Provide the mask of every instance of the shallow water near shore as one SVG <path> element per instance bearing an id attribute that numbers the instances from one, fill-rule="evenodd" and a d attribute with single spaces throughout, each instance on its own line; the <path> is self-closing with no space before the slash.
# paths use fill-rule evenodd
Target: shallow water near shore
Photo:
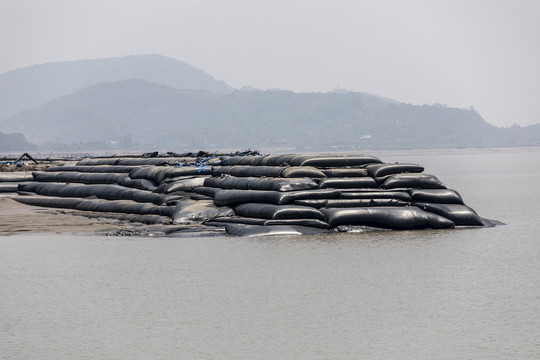
<path id="1" fill-rule="evenodd" d="M 497 149 L 388 152 L 369 152 L 387 162 L 416 162 L 457 192 L 482 216 L 508 224 L 486 229 L 462 229 L 439 231 L 386 231 L 366 233 L 254 238 L 218 237 L 164 238 L 70 236 L 45 234 L 0 237 L 0 353 L 4 359 L 113 358 L 218 359 L 477 359 L 540 358 L 540 207 L 540 149 Z"/>

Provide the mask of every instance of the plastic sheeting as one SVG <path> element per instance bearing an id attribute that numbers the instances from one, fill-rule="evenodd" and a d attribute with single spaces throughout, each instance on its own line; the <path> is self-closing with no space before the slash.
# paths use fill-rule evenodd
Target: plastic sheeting
<path id="1" fill-rule="evenodd" d="M 229 235 L 247 237 L 281 235 L 310 235 L 330 232 L 326 229 L 308 226 L 290 225 L 277 225 L 271 226 L 251 225 L 231 224 L 226 224 L 226 230 Z"/>
<path id="2" fill-rule="evenodd" d="M 172 216 L 173 222 L 175 224 L 187 224 L 195 222 L 202 223 L 212 220 L 217 217 L 234 216 L 234 212 L 231 208 L 225 207 L 216 207 L 211 200 L 202 200 L 200 201 L 185 201 L 179 202 L 176 206 L 175 212 Z"/>

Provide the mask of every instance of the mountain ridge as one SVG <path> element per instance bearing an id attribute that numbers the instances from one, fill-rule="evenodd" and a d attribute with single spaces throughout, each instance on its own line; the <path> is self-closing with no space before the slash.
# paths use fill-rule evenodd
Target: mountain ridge
<path id="1" fill-rule="evenodd" d="M 38 144 L 90 141 L 118 142 L 122 137 L 129 136 L 135 142 L 148 147 L 186 148 L 209 147 L 249 147 L 283 145 L 305 148 L 342 146 L 372 148 L 384 148 L 509 146 L 513 145 L 503 130 L 485 122 L 477 112 L 471 109 L 450 108 L 439 105 L 414 105 L 399 103 L 362 93 L 296 93 L 289 91 L 235 91 L 219 94 L 206 91 L 182 90 L 142 80 L 131 80 L 98 84 L 53 100 L 37 108 L 20 113 L 0 122 L 0 129 L 23 132 L 29 140 Z"/>
<path id="2" fill-rule="evenodd" d="M 218 93 L 232 91 L 232 87 L 221 81 L 218 81 L 204 71 L 182 61 L 153 54 L 147 54 L 101 59 L 88 59 L 84 60 L 48 63 L 21 68 L 9 71 L 0 75 L 0 120 L 16 114 L 22 111 L 37 107 L 60 96 L 64 96 L 93 85 L 104 82 L 114 82 L 129 79 L 140 79 L 181 89 L 199 89 Z"/>

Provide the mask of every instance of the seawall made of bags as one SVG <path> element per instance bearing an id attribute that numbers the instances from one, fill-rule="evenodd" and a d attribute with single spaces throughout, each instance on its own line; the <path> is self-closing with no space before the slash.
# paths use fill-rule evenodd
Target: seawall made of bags
<path id="1" fill-rule="evenodd" d="M 134 215 L 133 219 L 167 226 L 192 225 L 198 228 L 222 228 L 230 234 L 249 236 L 291 233 L 303 233 L 307 234 L 366 229 L 416 230 L 421 229 L 447 229 L 464 226 L 485 227 L 498 223 L 481 218 L 472 208 L 466 205 L 456 190 L 448 189 L 436 176 L 424 173 L 422 165 L 405 163 L 384 163 L 378 158 L 368 155 L 330 155 L 310 154 L 292 155 L 225 154 L 210 156 L 199 156 L 188 154 L 172 156 L 88 158 L 67 166 L 56 166 L 18 178 L 17 175 L 0 176 L 0 190 L 18 191 L 18 201 L 36 206 L 63 208 L 85 211 Z"/>

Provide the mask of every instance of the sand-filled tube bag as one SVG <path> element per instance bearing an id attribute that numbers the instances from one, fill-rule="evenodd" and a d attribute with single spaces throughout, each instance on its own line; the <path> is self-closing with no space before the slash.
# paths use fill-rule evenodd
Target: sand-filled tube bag
<path id="1" fill-rule="evenodd" d="M 412 199 L 408 191 L 385 190 L 383 189 L 340 189 L 340 198 L 347 199 L 396 199 L 408 202 Z"/>
<path id="2" fill-rule="evenodd" d="M 173 202 L 180 197 L 163 195 L 137 189 L 126 188 L 119 185 L 80 185 L 64 184 L 42 183 L 19 184 L 19 191 L 32 192 L 40 195 L 66 197 L 76 197 L 83 198 L 93 196 L 103 199 L 112 200 L 133 200 L 139 202 L 149 202 L 158 205 L 164 205 Z"/>
<path id="3" fill-rule="evenodd" d="M 150 191 L 155 191 L 156 187 L 157 187 L 155 183 L 153 181 L 145 179 L 132 179 L 128 176 L 119 180 L 118 184 L 126 187 Z"/>
<path id="4" fill-rule="evenodd" d="M 297 225 L 314 227 L 321 228 L 328 228 L 329 226 L 327 223 L 318 219 L 265 219 L 257 218 L 235 217 L 219 217 L 212 220 L 210 224 L 214 225 L 213 223 L 221 224 L 226 223 L 230 223 L 252 225 L 272 226 L 277 225 Z M 209 224 L 208 222 L 205 224 Z"/>
<path id="5" fill-rule="evenodd" d="M 365 177 L 369 176 L 367 169 L 358 167 L 359 168 L 350 167 L 346 167 L 348 168 L 338 168 L 320 169 L 320 171 L 330 178 L 333 177 Z"/>
<path id="6" fill-rule="evenodd" d="M 95 173 L 128 173 L 139 167 L 135 166 L 119 166 L 110 165 L 88 166 L 75 166 L 65 165 L 63 166 L 53 166 L 45 169 L 44 171 L 49 172 L 81 172 L 88 173 L 86 172 Z"/>
<path id="7" fill-rule="evenodd" d="M 291 163 L 292 159 L 297 155 L 293 155 L 287 154 L 289 155 L 272 155 L 264 156 L 258 163 L 259 165 L 266 166 L 288 166 L 292 165 Z"/>
<path id="8" fill-rule="evenodd" d="M 228 175 L 240 177 L 280 177 L 284 167 L 268 166 L 251 166 L 235 165 L 233 166 L 228 166 L 214 167 L 212 170 L 212 175 L 215 176 Z"/>
<path id="9" fill-rule="evenodd" d="M 4 173 L 0 173 L 0 183 L 5 182 L 20 182 L 33 181 L 34 179 L 33 174 L 28 172 L 2 172 Z"/>
<path id="10" fill-rule="evenodd" d="M 290 166 L 284 168 L 281 174 L 281 177 L 288 178 L 300 178 L 304 177 L 311 178 L 326 178 L 326 175 L 320 170 L 316 168 L 308 166 Z"/>
<path id="11" fill-rule="evenodd" d="M 413 189 L 409 191 L 412 199 L 417 202 L 435 203 L 456 204 L 463 204 L 463 199 L 457 191 L 449 189 Z"/>
<path id="12" fill-rule="evenodd" d="M 149 204 L 139 203 L 127 200 L 119 200 L 107 201 L 91 199 L 81 199 L 81 200 L 74 209 L 85 211 L 103 212 L 120 213 L 136 214 L 147 215 L 159 215 L 159 210 L 157 206 L 153 206 Z"/>
<path id="13" fill-rule="evenodd" d="M 443 216 L 453 221 L 456 225 L 469 226 L 484 226 L 482 219 L 472 208 L 462 204 L 448 204 L 426 203 L 414 203 L 414 207 L 415 206 L 423 210 Z"/>
<path id="14" fill-rule="evenodd" d="M 237 216 L 250 217 L 268 219 L 318 219 L 324 221 L 326 217 L 319 210 L 309 207 L 290 205 L 280 205 L 255 203 L 240 204 L 233 208 Z"/>
<path id="15" fill-rule="evenodd" d="M 266 203 L 280 205 L 286 205 L 291 204 L 297 200 L 302 199 L 331 199 L 339 197 L 339 192 L 335 190 L 324 189 L 322 190 L 310 190 L 283 192 L 277 191 L 255 190 L 219 190 L 214 193 L 214 203 L 218 206 L 234 206 L 245 203 Z"/>
<path id="16" fill-rule="evenodd" d="M 116 158 L 115 157 L 111 158 L 92 158 L 84 159 L 76 163 L 77 166 L 89 166 L 110 165 L 133 166 L 156 166 L 175 165 L 181 163 L 188 163 L 195 162 L 197 158 L 189 157 L 158 157 L 154 158 L 132 157 L 120 157 Z"/>
<path id="17" fill-rule="evenodd" d="M 342 225 L 357 225 L 375 227 L 387 229 L 402 230 L 427 229 L 427 228 L 438 229 L 446 229 L 455 227 L 455 223 L 445 217 L 430 212 L 424 211 L 417 207 L 370 207 L 348 208 L 325 208 L 320 211 L 325 215 L 330 226 L 334 227 Z"/>
<path id="18" fill-rule="evenodd" d="M 220 190 L 220 188 L 209 187 L 205 186 L 201 186 L 194 189 L 193 190 L 194 193 L 213 198 L 214 197 L 216 192 Z"/>
<path id="19" fill-rule="evenodd" d="M 347 166 L 359 166 L 374 163 L 381 163 L 381 160 L 373 156 L 365 155 L 297 155 L 288 163 L 293 166 L 311 166 L 319 168 L 329 168 Z"/>
<path id="20" fill-rule="evenodd" d="M 64 171 L 62 172 L 35 172 L 33 173 L 35 181 L 42 182 L 63 182 L 72 183 L 95 184 L 114 184 L 118 183 L 124 179 L 128 178 L 128 174 L 124 173 L 85 173 Z"/>
<path id="21" fill-rule="evenodd" d="M 184 177 L 176 178 L 172 181 L 167 180 L 161 183 L 154 191 L 166 194 L 177 192 L 192 192 L 195 188 L 200 187 L 204 185 L 204 180 L 210 176 L 190 176 L 188 177 Z"/>
<path id="22" fill-rule="evenodd" d="M 13 193 L 18 191 L 18 187 L 19 183 L 16 183 L 0 182 L 0 193 Z"/>
<path id="23" fill-rule="evenodd" d="M 389 206 L 407 206 L 411 203 L 400 200 L 392 198 L 386 199 L 326 199 L 304 200 L 298 200 L 294 201 L 294 205 L 309 206 L 316 208 L 331 207 L 333 208 L 338 207 L 366 207 Z"/>
<path id="24" fill-rule="evenodd" d="M 228 176 L 224 177 L 214 177 L 205 179 L 204 186 L 209 187 L 213 187 L 225 189 L 238 189 L 261 190 L 290 191 L 316 189 L 318 188 L 317 183 L 308 178 L 290 178 L 286 179 L 282 178 L 267 178 L 245 177 L 235 177 Z"/>
<path id="25" fill-rule="evenodd" d="M 32 206 L 36 206 L 54 208 L 75 209 L 82 199 L 76 198 L 47 197 L 43 196 L 21 196 L 13 198 L 13 199 L 21 203 L 26 204 Z"/>
<path id="26" fill-rule="evenodd" d="M 251 166 L 259 165 L 261 160 L 265 157 L 264 156 L 258 155 L 256 156 L 232 156 L 223 158 L 220 163 L 221 167 L 222 166 L 248 165 Z"/>
<path id="27" fill-rule="evenodd" d="M 381 188 L 386 189 L 400 188 L 425 189 L 446 189 L 445 185 L 436 177 L 433 175 L 417 173 L 401 173 L 403 174 L 390 175 L 380 186 Z"/>
<path id="28" fill-rule="evenodd" d="M 129 200 L 123 200 L 109 201 L 98 199 L 67 198 L 61 197 L 33 196 L 23 196 L 14 198 L 17 201 L 28 205 L 55 208 L 72 209 L 81 211 L 104 212 L 128 214 L 149 215 L 169 216 L 172 214 L 171 207 L 155 206 L 148 204 L 137 203 Z"/>
<path id="29" fill-rule="evenodd" d="M 421 165 L 408 163 L 392 163 L 394 164 L 386 163 L 381 164 L 375 164 L 367 165 L 366 168 L 369 173 L 369 175 L 375 178 L 390 175 L 402 173 L 420 173 L 424 171 L 424 169 Z"/>
<path id="30" fill-rule="evenodd" d="M 319 188 L 323 189 L 325 188 L 346 189 L 369 188 L 377 188 L 378 186 L 377 182 L 373 178 L 369 177 L 350 178 L 340 177 L 338 178 L 328 178 L 324 179 L 319 182 Z"/>
<path id="31" fill-rule="evenodd" d="M 167 178 L 171 178 L 185 176 L 211 175 L 212 171 L 212 166 L 199 167 L 193 166 L 177 167 L 179 168 L 168 166 L 150 166 L 148 167 L 141 167 L 130 172 L 129 174 L 130 178 L 135 179 L 145 179 L 154 181 L 156 184 L 160 184 L 162 182 Z"/>

